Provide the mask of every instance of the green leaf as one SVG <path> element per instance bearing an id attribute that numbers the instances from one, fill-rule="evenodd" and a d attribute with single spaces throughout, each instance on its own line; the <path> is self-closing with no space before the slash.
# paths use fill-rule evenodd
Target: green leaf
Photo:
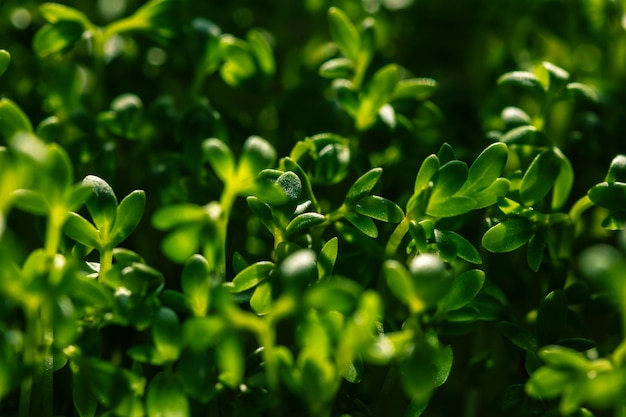
<path id="1" fill-rule="evenodd" d="M 135 31 L 139 31 L 153 37 L 158 41 L 165 42 L 173 38 L 176 34 L 176 29 L 174 25 L 174 18 L 177 12 L 177 2 L 170 0 L 150 0 L 137 9 L 134 14 L 126 18 L 117 20 L 105 27 L 104 33 L 106 38 L 110 37 L 115 34 Z"/>
<path id="2" fill-rule="evenodd" d="M 164 277 L 159 271 L 147 265 L 139 263 L 134 263 L 122 269 L 119 284 L 129 290 L 134 294 L 144 296 L 148 294 L 153 294 L 162 289 L 164 282 Z"/>
<path id="3" fill-rule="evenodd" d="M 558 92 L 569 78 L 570 74 L 565 70 L 549 62 L 543 62 L 542 64 L 544 68 L 548 74 L 549 83 L 548 87 L 551 92 Z"/>
<path id="4" fill-rule="evenodd" d="M 335 79 L 337 78 L 342 79 L 350 78 L 354 72 L 354 64 L 352 60 L 345 58 L 341 57 L 331 59 L 323 63 L 320 67 L 318 72 L 320 76 L 324 78 Z"/>
<path id="5" fill-rule="evenodd" d="M 64 230 L 65 234 L 74 240 L 88 247 L 100 249 L 101 247 L 100 236 L 97 230 L 92 224 L 77 213 L 71 212 L 68 217 L 64 226 Z"/>
<path id="6" fill-rule="evenodd" d="M 369 194 L 377 183 L 381 176 L 383 171 L 382 168 L 373 168 L 364 174 L 355 181 L 351 186 L 346 196 L 345 201 L 348 204 L 352 203 Z"/>
<path id="7" fill-rule="evenodd" d="M 276 152 L 272 145 L 264 139 L 258 136 L 250 136 L 244 143 L 241 155 L 239 159 L 238 172 L 242 177 L 242 179 L 253 177 L 257 175 L 262 170 L 271 166 L 274 162 L 276 158 Z"/>
<path id="8" fill-rule="evenodd" d="M 211 138 L 206 140 L 202 144 L 202 150 L 204 159 L 207 160 L 220 180 L 224 183 L 228 182 L 232 177 L 235 171 L 235 156 L 227 145 L 217 138 Z"/>
<path id="9" fill-rule="evenodd" d="M 250 306 L 255 313 L 259 315 L 263 315 L 267 314 L 271 311 L 272 305 L 272 286 L 269 281 L 264 281 L 257 285 L 250 299 Z"/>
<path id="10" fill-rule="evenodd" d="M 187 223 L 198 223 L 202 222 L 207 218 L 207 214 L 204 208 L 194 204 L 186 203 L 181 203 L 163 207 L 157 210 L 152 219 L 152 225 L 159 230 L 167 230 L 179 225 Z"/>
<path id="11" fill-rule="evenodd" d="M 414 186 L 414 193 L 419 193 L 428 187 L 428 185 L 431 180 L 438 171 L 440 167 L 440 163 L 439 159 L 435 154 L 431 154 L 423 161 L 417 174 Z"/>
<path id="12" fill-rule="evenodd" d="M 91 188 L 93 193 L 86 204 L 89 212 L 96 226 L 99 230 L 109 232 L 116 220 L 118 204 L 114 191 L 106 181 L 94 175 L 89 175 L 83 180 L 83 184 Z"/>
<path id="13" fill-rule="evenodd" d="M 535 127 L 531 125 L 523 125 L 512 129 L 505 133 L 500 139 L 503 143 L 511 145 L 530 145 L 543 144 L 545 141 L 545 139 L 542 132 Z"/>
<path id="14" fill-rule="evenodd" d="M 430 98 L 437 90 L 439 86 L 436 80 L 429 78 L 412 78 L 399 81 L 393 93 L 392 100 L 401 99 L 413 99 L 421 101 Z"/>
<path id="15" fill-rule="evenodd" d="M 527 262 L 530 268 L 535 272 L 539 270 L 544 253 L 545 248 L 547 244 L 547 238 L 548 230 L 542 227 L 538 229 L 534 235 L 530 239 L 528 243 L 527 252 Z"/>
<path id="16" fill-rule="evenodd" d="M 505 196 L 508 192 L 510 187 L 510 183 L 508 179 L 502 178 L 497 178 L 490 186 L 481 191 L 472 195 L 472 197 L 476 204 L 475 209 L 479 209 L 488 207 L 497 203 L 500 198 Z"/>
<path id="17" fill-rule="evenodd" d="M 475 200 L 471 198 L 463 196 L 454 196 L 440 201 L 436 203 L 431 201 L 428 205 L 427 210 L 427 214 L 432 216 L 441 218 L 452 217 L 467 213 L 477 208 L 477 205 Z"/>
<path id="18" fill-rule="evenodd" d="M 11 58 L 11 56 L 9 52 L 3 49 L 0 49 L 0 77 L 6 71 L 9 66 Z"/>
<path id="19" fill-rule="evenodd" d="M 387 260 L 383 266 L 383 271 L 387 285 L 393 294 L 413 312 L 419 312 L 423 310 L 425 306 L 424 305 L 415 292 L 412 278 L 404 266 L 395 260 Z"/>
<path id="20" fill-rule="evenodd" d="M 554 148 L 555 153 L 560 161 L 560 166 L 559 173 L 554 184 L 551 206 L 552 210 L 556 211 L 562 208 L 568 200 L 574 181 L 574 173 L 573 168 L 569 160 L 558 148 Z"/>
<path id="21" fill-rule="evenodd" d="M 7 142 L 18 133 L 32 133 L 33 129 L 32 125 L 28 117 L 19 106 L 18 106 L 12 101 L 6 98 L 0 98 L 0 134 Z"/>
<path id="22" fill-rule="evenodd" d="M 453 352 L 452 347 L 448 345 L 442 349 L 438 350 L 435 355 L 435 361 L 436 373 L 434 383 L 434 387 L 439 387 L 445 383 L 451 371 L 453 363 Z"/>
<path id="23" fill-rule="evenodd" d="M 626 182 L 626 155 L 621 154 L 614 157 L 610 164 L 607 174 L 604 180 L 609 183 L 620 182 Z"/>
<path id="24" fill-rule="evenodd" d="M 461 193 L 470 194 L 485 189 L 491 185 L 501 174 L 506 164 L 508 156 L 508 149 L 505 143 L 495 143 L 486 148 L 475 160 L 469 168 L 468 173 L 467 180 L 460 191 Z"/>
<path id="25" fill-rule="evenodd" d="M 29 213 L 41 216 L 46 216 L 50 209 L 47 201 L 40 192 L 28 189 L 20 189 L 13 192 L 12 195 L 13 204 L 19 209 Z"/>
<path id="26" fill-rule="evenodd" d="M 403 390 L 412 401 L 425 402 L 429 400 L 434 390 L 437 377 L 437 369 L 435 359 L 436 353 L 432 347 L 425 342 L 421 341 L 415 344 L 415 347 L 408 357 L 401 364 L 400 372 Z"/>
<path id="27" fill-rule="evenodd" d="M 456 248 L 456 252 L 458 257 L 469 262 L 476 264 L 481 264 L 482 260 L 480 255 L 477 249 L 466 239 L 462 236 L 455 232 L 446 230 L 440 230 L 440 233 L 444 234 L 449 239 L 453 242 Z"/>
<path id="28" fill-rule="evenodd" d="M 231 288 L 231 292 L 238 293 L 250 289 L 257 285 L 268 277 L 272 270 L 274 270 L 275 266 L 274 262 L 264 261 L 259 261 L 249 266 L 235 276 L 232 282 L 233 286 Z"/>
<path id="29" fill-rule="evenodd" d="M 591 188 L 588 193 L 589 199 L 596 205 L 617 211 L 626 209 L 626 183 L 622 182 L 616 182 L 610 183 L 604 182 L 596 185 Z"/>
<path id="30" fill-rule="evenodd" d="M 135 190 L 129 194 L 122 200 L 117 208 L 116 218 L 111 230 L 111 245 L 116 246 L 127 238 L 137 226 L 142 217 L 146 202 L 145 192 L 142 190 Z"/>
<path id="31" fill-rule="evenodd" d="M 198 251 L 200 244 L 200 230 L 198 226 L 194 224 L 186 224 L 174 230 L 165 237 L 162 242 L 162 250 L 169 258 L 175 262 L 181 263 L 186 261 L 187 259 Z"/>
<path id="32" fill-rule="evenodd" d="M 214 315 L 207 317 L 196 317 L 188 319 L 184 322 L 183 335 L 184 333 L 184 345 L 189 347 L 190 351 L 197 352 L 205 351 L 208 348 L 213 346 L 223 339 L 224 333 L 228 331 L 229 327 L 223 318 Z M 181 360 L 184 360 L 187 355 L 183 355 Z"/>
<path id="33" fill-rule="evenodd" d="M 400 207 L 390 200 L 379 196 L 366 196 L 358 201 L 355 205 L 355 211 L 358 213 L 381 221 L 393 223 L 399 223 L 404 217 L 404 213 Z"/>
<path id="34" fill-rule="evenodd" d="M 537 337 L 539 346 L 544 346 L 556 342 L 566 326 L 568 313 L 568 305 L 567 298 L 562 290 L 555 290 L 548 294 L 541 304 L 537 313 L 536 323 L 537 331 Z"/>
<path id="35" fill-rule="evenodd" d="M 67 51 L 73 47 L 76 42 L 80 39 L 85 29 L 81 23 L 65 20 L 61 20 L 54 24 L 50 23 L 44 25 L 34 34 L 32 46 L 36 54 L 41 57 L 46 57 L 58 53 L 62 53 Z"/>
<path id="36" fill-rule="evenodd" d="M 78 23 L 87 28 L 92 25 L 90 21 L 85 14 L 78 10 L 77 9 L 56 3 L 44 3 L 39 6 L 39 13 L 50 23 L 56 23 L 62 21 L 68 21 Z"/>
<path id="37" fill-rule="evenodd" d="M 530 205 L 535 204 L 542 200 L 554 185 L 558 177 L 561 167 L 561 160 L 554 151 L 551 149 L 541 153 L 535 157 L 528 169 L 523 176 L 520 188 L 520 197 L 523 203 Z"/>
<path id="38" fill-rule="evenodd" d="M 175 312 L 167 307 L 160 307 L 152 324 L 152 337 L 157 351 L 160 357 L 167 361 L 173 361 L 178 359 L 182 346 L 182 327 Z"/>
<path id="39" fill-rule="evenodd" d="M 345 13 L 340 9 L 336 7 L 331 7 L 328 13 L 330 34 L 344 56 L 356 62 L 360 49 L 360 44 L 358 32 L 356 28 Z"/>
<path id="40" fill-rule="evenodd" d="M 375 224 L 371 218 L 357 213 L 347 212 L 344 215 L 345 219 L 347 220 L 360 231 L 366 235 L 372 238 L 376 238 L 378 235 L 378 230 Z"/>
<path id="41" fill-rule="evenodd" d="M 517 324 L 512 322 L 502 321 L 497 324 L 498 331 L 507 339 L 517 346 L 526 351 L 534 352 L 537 348 L 537 341 L 531 332 Z"/>
<path id="42" fill-rule="evenodd" d="M 471 302 L 481 289 L 485 280 L 485 272 L 475 269 L 464 272 L 457 276 L 453 282 L 450 290 L 439 302 L 445 309 L 450 311 L 459 309 Z"/>
<path id="43" fill-rule="evenodd" d="M 227 386 L 233 388 L 238 387 L 242 382 L 245 370 L 245 364 L 243 347 L 241 342 L 235 334 L 228 334 L 219 344 L 216 351 L 216 358 L 217 366 L 220 372 L 218 379 Z"/>
<path id="44" fill-rule="evenodd" d="M 41 189 L 43 193 L 48 195 L 51 200 L 55 199 L 64 195 L 73 182 L 73 172 L 72 163 L 66 150 L 54 142 L 53 144 L 48 145 L 48 152 L 44 163 L 47 170 L 44 185 Z M 55 196 L 53 193 L 59 193 Z"/>
<path id="45" fill-rule="evenodd" d="M 492 252 L 499 253 L 510 252 L 524 245 L 533 235 L 534 231 L 531 223 L 527 219 L 510 218 L 498 224 L 491 228 L 483 235 L 482 244 L 486 249 Z"/>
<path id="46" fill-rule="evenodd" d="M 437 157 L 438 157 L 440 162 L 444 165 L 452 161 L 457 161 L 456 154 L 452 146 L 448 142 L 444 142 L 440 147 L 437 153 Z"/>
<path id="47" fill-rule="evenodd" d="M 332 84 L 332 88 L 336 95 L 337 99 L 341 105 L 348 114 L 354 118 L 356 115 L 360 103 L 358 95 L 356 91 L 354 90 L 352 82 L 346 79 L 338 78 L 333 80 Z"/>
<path id="48" fill-rule="evenodd" d="M 300 249 L 288 255 L 281 263 L 279 267 L 280 275 L 281 279 L 289 285 L 299 287 L 301 287 L 309 283 L 310 279 L 313 278 L 314 272 L 317 272 L 316 263 L 316 253 L 309 249 Z"/>
<path id="49" fill-rule="evenodd" d="M 326 219 L 324 215 L 314 212 L 307 212 L 297 216 L 289 223 L 285 229 L 285 236 L 288 236 L 299 231 L 307 229 L 323 223 Z"/>
<path id="50" fill-rule="evenodd" d="M 536 75 L 530 72 L 522 71 L 513 71 L 503 75 L 497 80 L 498 85 L 511 86 L 518 88 L 522 88 L 530 91 L 544 95 L 546 91 L 545 88 Z"/>
<path id="51" fill-rule="evenodd" d="M 326 242 L 319 254 L 317 262 L 318 274 L 320 280 L 330 277 L 332 273 L 337 257 L 338 253 L 338 238 L 334 237 Z"/>
<path id="52" fill-rule="evenodd" d="M 439 204 L 459 191 L 466 181 L 468 177 L 468 170 L 467 166 L 463 161 L 453 160 L 442 165 L 434 178 L 434 186 L 429 205 L 432 204 Z"/>
<path id="53" fill-rule="evenodd" d="M 196 316 L 201 316 L 207 313 L 210 302 L 210 289 L 211 285 L 210 278 L 210 270 L 209 265 L 206 259 L 198 254 L 192 256 L 186 261 L 182 271 L 181 282 L 181 287 L 183 292 L 186 296 L 193 311 Z"/>
<path id="54" fill-rule="evenodd" d="M 533 373 L 526 384 L 526 390 L 530 396 L 548 399 L 555 398 L 560 395 L 567 385 L 572 383 L 574 376 L 571 372 L 558 369 L 554 369 L 546 367 L 542 367 Z"/>
<path id="55" fill-rule="evenodd" d="M 420 417 L 426 409 L 428 405 L 429 401 L 421 401 L 423 402 L 415 401 L 411 401 L 404 413 L 402 417 Z"/>
<path id="56" fill-rule="evenodd" d="M 599 101 L 598 95 L 596 91 L 587 85 L 578 82 L 574 82 L 566 85 L 566 96 L 570 99 L 577 101 L 585 101 L 595 103 Z"/>
<path id="57" fill-rule="evenodd" d="M 256 72 L 256 68 L 254 59 L 246 44 L 230 35 L 225 34 L 220 37 L 220 48 L 223 50 L 222 55 L 227 58 L 219 70 L 222 78 L 226 83 L 232 87 L 237 87 L 246 80 L 254 76 Z"/>
<path id="58" fill-rule="evenodd" d="M 281 188 L 288 202 L 294 203 L 298 201 L 300 197 L 302 190 L 302 183 L 298 175 L 291 171 L 287 171 L 280 175 L 275 184 Z"/>
<path id="59" fill-rule="evenodd" d="M 269 231 L 273 233 L 277 227 L 273 218 L 272 210 L 270 206 L 266 203 L 256 197 L 251 196 L 246 199 L 248 205 L 251 210 L 261 221 Z"/>
<path id="60" fill-rule="evenodd" d="M 531 125 L 532 121 L 531 117 L 524 111 L 518 107 L 508 106 L 503 109 L 501 116 L 507 127 L 507 130 L 517 127 Z"/>
<path id="61" fill-rule="evenodd" d="M 438 229 L 435 229 L 434 232 L 435 241 L 437 246 L 438 253 L 441 258 L 448 262 L 451 262 L 455 260 L 457 256 L 457 249 L 454 243 L 447 234 L 443 233 Z"/>
<path id="62" fill-rule="evenodd" d="M 98 404 L 97 399 L 90 389 L 88 381 L 85 381 L 81 373 L 74 373 L 72 376 L 72 397 L 74 406 L 80 417 L 93 417 L 95 416 Z"/>
<path id="63" fill-rule="evenodd" d="M 587 372 L 589 366 L 589 362 L 583 353 L 576 351 L 572 349 L 557 345 L 552 345 L 541 348 L 539 352 L 539 356 L 549 367 Z"/>
<path id="64" fill-rule="evenodd" d="M 379 111 L 385 104 L 389 102 L 396 87 L 400 79 L 400 71 L 397 65 L 393 64 L 388 64 L 377 71 L 374 75 L 364 91 L 356 117 L 356 126 L 358 130 L 364 130 L 373 125 L 376 120 Z"/>
<path id="65" fill-rule="evenodd" d="M 181 384 L 175 374 L 160 372 L 153 378 L 148 387 L 146 395 L 146 409 L 148 417 L 187 417 L 191 415 L 189 403 L 186 395 L 183 391 Z"/>
<path id="66" fill-rule="evenodd" d="M 271 75 L 275 72 L 275 61 L 270 43 L 266 37 L 258 30 L 252 29 L 248 31 L 246 36 L 252 53 L 256 59 L 259 67 L 264 74 Z"/>

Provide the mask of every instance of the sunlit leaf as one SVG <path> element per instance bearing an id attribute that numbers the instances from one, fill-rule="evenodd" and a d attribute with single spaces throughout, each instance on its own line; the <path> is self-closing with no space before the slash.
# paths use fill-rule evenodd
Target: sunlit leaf
<path id="1" fill-rule="evenodd" d="M 0 77 L 4 73 L 9 66 L 11 58 L 11 56 L 8 51 L 4 50 L 5 49 L 0 49 Z"/>
<path id="2" fill-rule="evenodd" d="M 269 75 L 273 74 L 275 70 L 275 61 L 270 43 L 264 34 L 255 29 L 251 29 L 246 36 L 250 46 L 250 49 L 256 59 L 260 69 L 264 74 Z"/>
<path id="3" fill-rule="evenodd" d="M 80 39 L 84 30 L 84 26 L 80 23 L 73 21 L 65 20 L 61 20 L 56 23 L 49 23 L 41 27 L 35 34 L 33 38 L 33 50 L 41 57 L 46 57 L 53 54 L 66 52 L 73 47 L 76 42 Z"/>
<path id="4" fill-rule="evenodd" d="M 553 150 L 548 150 L 537 155 L 523 176 L 520 191 L 520 197 L 525 204 L 531 205 L 535 204 L 543 199 L 553 186 L 557 180 L 561 169 L 561 160 Z"/>
<path id="5" fill-rule="evenodd" d="M 482 245 L 489 251 L 497 253 L 510 252 L 524 245 L 531 238 L 534 233 L 532 225 L 528 220 L 524 219 L 511 218 L 490 228 L 483 236 L 482 241 Z"/>
<path id="6" fill-rule="evenodd" d="M 399 223 L 404 218 L 404 214 L 401 208 L 396 204 L 390 200 L 379 196 L 366 196 L 358 201 L 355 205 L 355 211 L 360 214 L 370 217 L 377 220 L 393 223 Z"/>
<path id="7" fill-rule="evenodd" d="M 146 395 L 146 409 L 148 417 L 187 417 L 191 415 L 190 407 L 187 397 L 183 391 L 179 380 L 174 374 L 161 372 L 154 376 L 148 387 Z"/>
<path id="8" fill-rule="evenodd" d="M 343 11 L 336 7 L 331 7 L 328 13 L 330 34 L 343 54 L 349 59 L 356 61 L 360 46 L 358 31 L 354 25 Z"/>
<path id="9" fill-rule="evenodd" d="M 526 89 L 536 93 L 545 94 L 545 88 L 538 78 L 533 73 L 522 71 L 515 71 L 504 74 L 497 81 L 499 85 L 510 86 Z"/>
<path id="10" fill-rule="evenodd" d="M 233 284 L 231 291 L 236 293 L 244 291 L 252 288 L 267 278 L 270 272 L 275 268 L 275 264 L 273 262 L 265 261 L 259 261 L 259 262 L 252 264 L 236 275 L 232 282 Z"/>

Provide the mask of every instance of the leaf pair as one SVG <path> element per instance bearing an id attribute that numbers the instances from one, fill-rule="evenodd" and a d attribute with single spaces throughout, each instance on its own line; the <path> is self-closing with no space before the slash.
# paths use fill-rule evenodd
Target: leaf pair
<path id="1" fill-rule="evenodd" d="M 421 253 L 436 252 L 447 262 L 453 262 L 457 257 L 471 263 L 478 264 L 483 263 L 479 252 L 469 241 L 459 234 L 450 230 L 443 230 L 436 228 L 431 220 L 423 220 L 419 222 L 411 220 L 409 224 L 409 229 L 412 239 L 411 246 Z"/>
<path id="2" fill-rule="evenodd" d="M 220 35 L 216 50 L 207 50 L 208 55 L 204 60 L 209 62 L 217 60 L 222 62 L 219 69 L 221 77 L 226 83 L 232 87 L 237 87 L 260 72 L 265 75 L 272 75 L 275 70 L 275 63 L 271 45 L 266 35 L 258 30 L 253 29 L 247 32 L 246 40 L 239 39 L 229 34 Z M 214 53 L 218 57 L 211 57 Z M 211 70 L 210 66 L 207 70 Z"/>
<path id="3" fill-rule="evenodd" d="M 393 64 L 389 64 L 377 70 L 363 89 L 361 85 L 366 71 L 375 51 L 375 41 L 374 20 L 370 18 L 364 21 L 358 30 L 344 12 L 335 6 L 329 9 L 329 23 L 331 36 L 343 56 L 326 61 L 318 70 L 322 77 L 334 79 L 333 88 L 341 105 L 355 120 L 356 128 L 361 131 L 370 128 L 379 118 L 392 129 L 396 126 L 395 108 L 390 105 L 391 101 L 399 99 L 409 99 L 425 100 L 433 94 L 437 87 L 437 83 L 433 79 L 421 78 L 402 79 L 400 66 Z"/>
<path id="4" fill-rule="evenodd" d="M 546 364 L 533 372 L 525 387 L 528 394 L 535 398 L 548 399 L 560 397 L 559 410 L 563 415 L 568 415 L 576 411 L 584 404 L 600 408 L 609 408 L 622 398 L 623 380 L 623 372 L 617 368 L 608 360 L 603 358 L 590 360 L 583 354 L 570 349 L 559 346 L 549 346 L 539 351 L 539 358 Z"/>
<path id="5" fill-rule="evenodd" d="M 364 174 L 355 181 L 349 189 L 343 203 L 342 208 L 343 217 L 361 232 L 370 237 L 375 238 L 378 236 L 378 230 L 373 220 L 381 221 L 391 223 L 398 223 L 402 221 L 404 217 L 404 213 L 400 207 L 392 201 L 380 196 L 370 194 L 376 185 L 382 174 L 382 168 L 374 168 Z"/>
<path id="6" fill-rule="evenodd" d="M 610 230 L 623 230 L 626 226 L 626 160 L 626 156 L 622 155 L 618 155 L 612 160 L 604 182 L 594 185 L 588 192 L 589 199 L 595 204 L 609 210 L 609 215 L 602 221 L 602 226 Z"/>
<path id="7" fill-rule="evenodd" d="M 145 193 L 141 190 L 133 191 L 118 204 L 116 196 L 109 184 L 101 178 L 90 175 L 85 178 L 82 184 L 92 193 L 86 203 L 87 209 L 93 221 L 93 224 L 77 213 L 71 213 L 65 227 L 65 233 L 74 240 L 90 248 L 94 248 L 101 252 L 112 250 L 127 238 L 137 226 L 141 219 L 146 202 Z"/>
<path id="8" fill-rule="evenodd" d="M 303 168 L 312 184 L 325 185 L 330 185 L 339 183 L 348 175 L 352 156 L 350 151 L 349 140 L 336 134 L 328 133 L 322 133 L 304 139 L 296 144 L 293 148 L 290 154 L 290 159 Z"/>
<path id="9" fill-rule="evenodd" d="M 420 220 L 427 215 L 437 218 L 453 217 L 467 213 L 473 210 L 487 207 L 496 203 L 498 199 L 506 194 L 509 188 L 509 181 L 500 177 L 506 163 L 509 149 L 502 143 L 495 143 L 486 148 L 476 159 L 469 169 L 465 163 L 455 159 L 453 149 L 447 145 L 443 145 L 438 155 L 431 155 L 424 160 L 417 175 L 414 188 L 414 193 L 407 206 L 407 212 L 411 218 Z"/>
<path id="10" fill-rule="evenodd" d="M 231 149 L 222 141 L 216 138 L 212 138 L 205 140 L 202 144 L 202 153 L 204 158 L 209 164 L 219 179 L 228 187 L 230 192 L 236 193 L 249 191 L 255 187 L 255 177 L 264 169 L 268 168 L 275 162 L 276 156 L 276 152 L 270 143 L 258 136 L 252 136 L 245 140 L 238 162 L 236 161 L 235 156 Z"/>
<path id="11" fill-rule="evenodd" d="M 581 100 L 593 102 L 597 102 L 598 98 L 597 93 L 591 88 L 585 84 L 574 82 L 568 82 L 570 76 L 568 72 L 548 62 L 543 62 L 542 67 L 543 72 L 539 76 L 532 72 L 522 71 L 515 71 L 503 74 L 498 80 L 498 84 L 501 85 L 524 89 L 537 95 L 544 100 L 551 100 L 552 103 L 562 100 Z"/>

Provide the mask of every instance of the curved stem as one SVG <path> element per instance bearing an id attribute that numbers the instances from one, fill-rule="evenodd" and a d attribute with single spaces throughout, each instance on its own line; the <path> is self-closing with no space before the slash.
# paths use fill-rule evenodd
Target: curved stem
<path id="1" fill-rule="evenodd" d="M 400 244 L 402 240 L 407 233 L 409 229 L 410 220 L 406 216 L 398 225 L 394 230 L 391 235 L 389 239 L 385 248 L 385 258 L 392 258 L 397 252 Z"/>

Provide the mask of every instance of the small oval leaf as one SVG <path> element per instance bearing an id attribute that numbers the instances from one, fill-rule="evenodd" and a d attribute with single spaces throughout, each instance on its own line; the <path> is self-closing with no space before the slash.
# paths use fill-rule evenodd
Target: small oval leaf
<path id="1" fill-rule="evenodd" d="M 354 61 L 357 59 L 360 47 L 360 44 L 358 32 L 356 28 L 345 13 L 340 9 L 336 7 L 331 7 L 328 13 L 330 34 L 344 56 Z"/>
<path id="2" fill-rule="evenodd" d="M 531 238 L 534 233 L 532 225 L 529 221 L 525 219 L 511 218 L 490 228 L 483 236 L 482 241 L 482 245 L 491 252 L 498 253 L 510 252 L 524 245 Z"/>
<path id="3" fill-rule="evenodd" d="M 260 261 L 249 266 L 235 276 L 232 282 L 231 292 L 238 293 L 250 289 L 257 285 L 268 277 L 271 271 L 275 268 L 275 263 L 268 261 Z"/>
<path id="4" fill-rule="evenodd" d="M 355 181 L 349 189 L 345 199 L 345 203 L 351 203 L 367 195 L 374 187 L 380 178 L 383 172 L 382 168 L 373 168 L 364 174 Z"/>
<path id="5" fill-rule="evenodd" d="M 375 224 L 371 218 L 366 216 L 355 213 L 347 212 L 344 216 L 350 223 L 363 233 L 368 236 L 375 239 L 378 235 L 378 230 Z"/>
<path id="6" fill-rule="evenodd" d="M 393 223 L 399 223 L 404 217 L 404 213 L 400 207 L 392 201 L 379 196 L 366 196 L 358 201 L 355 205 L 355 211 L 358 213 L 381 221 Z"/>
<path id="7" fill-rule="evenodd" d="M 0 49 L 0 77 L 4 73 L 9 66 L 11 57 L 8 51 L 4 50 L 5 49 Z"/>
<path id="8" fill-rule="evenodd" d="M 551 148 L 537 155 L 523 176 L 520 188 L 520 197 L 523 203 L 530 205 L 536 204 L 544 198 L 556 182 L 561 166 L 561 160 Z"/>
<path id="9" fill-rule="evenodd" d="M 285 235 L 288 236 L 299 231 L 318 225 L 324 222 L 326 219 L 324 215 L 314 212 L 307 212 L 297 216 L 292 220 L 290 221 L 285 230 Z"/>

